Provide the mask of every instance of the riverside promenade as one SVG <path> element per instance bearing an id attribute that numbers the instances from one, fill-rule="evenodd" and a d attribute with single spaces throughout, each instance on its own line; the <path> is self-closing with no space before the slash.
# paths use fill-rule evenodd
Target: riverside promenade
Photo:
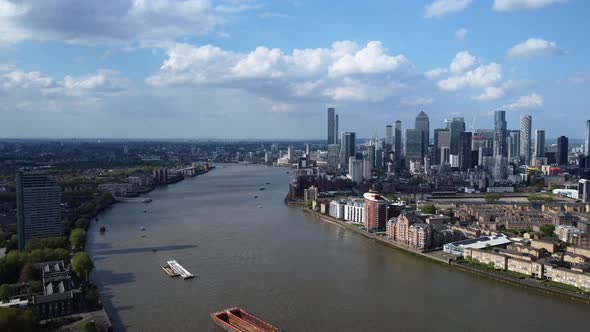
<path id="1" fill-rule="evenodd" d="M 305 212 L 323 221 L 342 227 L 383 245 L 434 261 L 462 271 L 489 278 L 515 286 L 529 288 L 547 294 L 558 296 L 583 303 L 590 304 L 590 296 L 563 289 L 548 286 L 535 279 L 527 278 L 519 278 L 509 275 L 492 272 L 472 267 L 459 263 L 455 256 L 441 252 L 443 250 L 436 250 L 425 252 L 406 246 L 396 243 L 385 238 L 366 231 L 355 226 L 350 223 L 344 222 L 332 217 L 307 208 L 302 208 Z"/>

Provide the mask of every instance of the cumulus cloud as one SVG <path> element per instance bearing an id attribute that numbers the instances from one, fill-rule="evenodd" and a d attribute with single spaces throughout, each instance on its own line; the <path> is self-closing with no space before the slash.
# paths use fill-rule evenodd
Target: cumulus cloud
<path id="1" fill-rule="evenodd" d="M 500 64 L 495 63 L 491 63 L 486 65 L 482 65 L 468 71 L 461 75 L 452 76 L 438 82 L 438 86 L 445 91 L 456 91 L 467 87 L 472 88 L 477 87 L 484 88 L 498 82 L 502 79 L 502 68 Z"/>
<path id="2" fill-rule="evenodd" d="M 507 55 L 508 57 L 513 59 L 518 58 L 525 58 L 537 56 L 556 56 L 561 55 L 565 53 L 561 48 L 559 48 L 555 42 L 546 41 L 546 40 L 538 38 L 529 38 L 529 39 L 512 47 L 512 48 L 508 50 Z"/>
<path id="3" fill-rule="evenodd" d="M 459 51 L 456 55 L 450 65 L 450 69 L 451 73 L 455 74 L 459 74 L 472 67 L 475 65 L 477 58 L 466 51 Z"/>
<path id="4" fill-rule="evenodd" d="M 506 11 L 529 10 L 538 9 L 552 4 L 565 2 L 567 0 L 494 0 L 493 7 L 492 7 L 494 11 L 500 11 L 498 12 Z"/>
<path id="5" fill-rule="evenodd" d="M 462 28 L 455 31 L 455 39 L 460 40 L 461 40 L 465 39 L 468 33 L 468 30 L 466 28 Z"/>
<path id="6" fill-rule="evenodd" d="M 437 17 L 441 17 L 449 13 L 457 12 L 463 10 L 469 6 L 472 0 L 436 0 L 425 7 L 424 17 L 429 18 Z"/>
<path id="7" fill-rule="evenodd" d="M 529 110 L 541 108 L 544 104 L 544 100 L 543 100 L 542 96 L 536 93 L 532 93 L 534 94 L 522 96 L 512 103 L 503 106 L 503 108 L 510 110 Z"/>
<path id="8" fill-rule="evenodd" d="M 444 68 L 437 68 L 426 72 L 425 75 L 430 78 L 439 78 L 447 74 L 451 75 L 443 79 L 439 80 L 437 84 L 439 88 L 445 91 L 457 91 L 466 88 L 486 88 L 502 80 L 502 66 L 496 63 L 480 64 L 481 61 L 466 51 L 459 51 L 451 62 L 448 69 Z"/>
<path id="9" fill-rule="evenodd" d="M 417 97 L 413 98 L 409 97 L 403 97 L 401 98 L 400 99 L 400 105 L 410 107 L 417 107 L 430 105 L 434 102 L 434 98 Z"/>
<path id="10" fill-rule="evenodd" d="M 76 1 L 64 0 L 44 1 L 24 0 L 20 1 L 0 0 L 0 44 L 9 44 L 28 39 L 41 40 L 53 40 L 86 44 L 127 43 L 150 44 L 173 40 L 178 38 L 195 36 L 221 29 L 229 16 L 239 12 L 258 9 L 262 7 L 258 2 L 227 0 L 214 5 L 211 0 L 188 0 L 184 1 L 164 0 L 131 0 L 111 1 L 107 4 L 93 1 Z"/>
<path id="11" fill-rule="evenodd" d="M 479 95 L 472 98 L 473 99 L 481 101 L 485 101 L 494 100 L 498 99 L 504 96 L 505 91 L 504 88 L 500 87 L 486 87 L 483 93 Z"/>
<path id="12" fill-rule="evenodd" d="M 45 76 L 41 73 L 37 71 L 25 72 L 17 70 L 12 71 L 0 75 L 0 86 L 6 90 L 15 88 L 24 89 L 40 89 L 47 88 L 51 86 L 53 80 L 49 77 Z"/>
<path id="13" fill-rule="evenodd" d="M 390 54 L 379 41 L 370 41 L 363 47 L 351 41 L 333 42 L 331 48 L 303 49 L 295 49 L 290 54 L 276 48 L 259 47 L 248 53 L 231 52 L 212 45 L 196 46 L 181 43 L 177 43 L 167 49 L 168 58 L 164 62 L 159 71 L 147 79 L 148 83 L 154 86 L 164 86 L 182 84 L 195 84 L 220 86 L 245 90 L 267 96 L 280 94 L 284 97 L 296 99 L 308 98 L 361 101 L 380 100 L 396 93 L 405 86 L 402 78 L 412 71 L 412 65 L 403 54 Z"/>

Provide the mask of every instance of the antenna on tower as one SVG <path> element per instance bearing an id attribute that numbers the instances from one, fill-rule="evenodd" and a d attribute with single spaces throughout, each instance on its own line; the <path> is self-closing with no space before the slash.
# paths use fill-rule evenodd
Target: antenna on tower
<path id="1" fill-rule="evenodd" d="M 474 114 L 473 120 L 471 126 L 471 132 L 473 133 L 475 132 L 475 128 L 476 118 L 477 114 Z"/>

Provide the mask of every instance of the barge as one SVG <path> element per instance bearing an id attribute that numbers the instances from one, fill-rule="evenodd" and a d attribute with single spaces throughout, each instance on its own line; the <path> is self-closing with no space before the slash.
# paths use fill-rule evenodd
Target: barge
<path id="1" fill-rule="evenodd" d="M 210 314 L 215 323 L 226 331 L 231 332 L 280 332 L 279 328 L 270 324 L 238 307 L 227 309 Z"/>
<path id="2" fill-rule="evenodd" d="M 180 274 L 175 271 L 171 268 L 169 264 L 164 265 L 162 268 L 167 275 L 171 277 L 176 277 L 180 275 Z"/>

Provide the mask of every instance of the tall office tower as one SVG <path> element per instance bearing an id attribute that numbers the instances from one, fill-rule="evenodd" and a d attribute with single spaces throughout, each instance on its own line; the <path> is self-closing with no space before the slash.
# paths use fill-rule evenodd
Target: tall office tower
<path id="1" fill-rule="evenodd" d="M 584 152 L 585 156 L 589 156 L 590 154 L 590 120 L 587 120 L 586 123 L 585 141 L 584 144 Z"/>
<path id="2" fill-rule="evenodd" d="M 353 156 L 354 157 L 349 157 L 348 168 L 348 176 L 355 184 L 359 184 L 362 182 L 363 176 L 363 160 L 358 159 Z"/>
<path id="3" fill-rule="evenodd" d="M 27 171 L 19 170 L 16 174 L 17 219 L 18 244 L 19 250 L 24 250 L 26 243 L 33 238 L 41 238 L 63 236 L 62 232 L 61 211 L 60 207 L 61 199 L 61 191 L 60 186 L 42 171 Z"/>
<path id="4" fill-rule="evenodd" d="M 305 144 L 305 152 L 308 158 L 309 158 L 309 157 L 311 153 L 311 144 Z"/>
<path id="5" fill-rule="evenodd" d="M 429 118 L 427 114 L 423 111 L 421 111 L 417 116 L 415 122 L 415 128 L 416 130 L 420 130 L 423 134 L 422 135 L 422 156 L 428 153 L 429 139 L 430 138 L 429 133 L 430 129 L 429 122 Z"/>
<path id="6" fill-rule="evenodd" d="M 580 179 L 578 183 L 578 199 L 585 203 L 590 203 L 590 180 L 586 179 Z"/>
<path id="7" fill-rule="evenodd" d="M 520 131 L 518 130 L 511 130 L 508 135 L 507 138 L 508 158 L 509 156 L 510 160 L 518 159 L 521 155 L 520 150 L 521 141 L 520 135 Z"/>
<path id="8" fill-rule="evenodd" d="M 459 152 L 459 167 L 461 171 L 468 171 L 471 166 L 471 162 L 472 140 L 472 132 L 461 132 L 460 134 L 459 143 L 460 147 Z"/>
<path id="9" fill-rule="evenodd" d="M 329 146 L 328 144 L 327 158 L 328 166 L 333 169 L 336 169 L 339 163 L 340 159 L 340 145 L 338 144 L 330 144 Z"/>
<path id="10" fill-rule="evenodd" d="M 287 152 L 287 157 L 290 163 L 293 163 L 295 160 L 294 150 L 292 146 L 289 146 Z"/>
<path id="11" fill-rule="evenodd" d="M 444 128 L 440 129 L 434 129 L 434 157 L 432 161 L 435 165 L 441 165 L 441 147 L 450 147 L 450 140 L 451 138 L 449 129 Z"/>
<path id="12" fill-rule="evenodd" d="M 532 151 L 531 131 L 532 117 L 529 115 L 522 115 L 520 121 L 520 132 L 521 146 L 520 151 L 526 165 L 531 165 Z"/>
<path id="13" fill-rule="evenodd" d="M 368 155 L 366 159 L 368 159 L 373 167 L 376 167 L 375 163 L 375 159 L 376 147 L 375 142 L 372 141 L 370 145 L 369 144 L 367 153 Z"/>
<path id="14" fill-rule="evenodd" d="M 340 162 L 344 170 L 348 166 L 349 158 L 356 156 L 356 147 L 355 132 L 343 132 L 341 136 L 341 143 Z"/>
<path id="15" fill-rule="evenodd" d="M 545 157 L 545 131 L 543 130 L 536 130 L 535 133 L 535 158 L 541 158 Z"/>
<path id="16" fill-rule="evenodd" d="M 422 141 L 423 135 L 423 131 L 416 129 L 406 129 L 405 144 L 406 165 L 410 159 L 415 159 L 421 161 L 423 156 L 423 139 Z"/>
<path id="17" fill-rule="evenodd" d="M 508 157 L 507 150 L 506 138 L 507 134 L 507 125 L 505 115 L 505 111 L 499 110 L 495 112 L 494 138 L 494 154 L 495 156 L 499 155 L 504 157 Z"/>
<path id="18" fill-rule="evenodd" d="M 557 155 L 556 157 L 558 165 L 568 165 L 568 151 L 569 153 L 568 137 L 564 136 L 560 136 L 557 140 Z"/>
<path id="19" fill-rule="evenodd" d="M 395 123 L 394 142 L 395 146 L 394 163 L 394 168 L 396 172 L 400 170 L 402 165 L 401 166 L 402 134 L 402 124 L 400 120 L 397 120 Z"/>
<path id="20" fill-rule="evenodd" d="M 391 125 L 387 125 L 385 131 L 385 151 L 390 152 L 388 151 L 392 151 L 393 147 L 393 128 Z"/>
<path id="21" fill-rule="evenodd" d="M 338 127 L 337 120 L 337 116 L 335 113 L 335 109 L 333 108 L 328 108 L 327 113 L 328 117 L 327 122 L 327 143 L 328 145 L 333 144 L 337 144 L 337 125 Z"/>
<path id="22" fill-rule="evenodd" d="M 337 113 L 335 116 L 334 135 L 334 137 L 333 135 L 335 141 L 334 144 L 339 144 L 339 116 Z"/>
<path id="23" fill-rule="evenodd" d="M 441 155 L 440 156 L 440 165 L 446 165 L 450 164 L 450 147 L 441 147 L 440 150 Z"/>
<path id="24" fill-rule="evenodd" d="M 450 124 L 451 136 L 451 140 L 450 151 L 451 155 L 457 155 L 459 150 L 459 137 L 461 132 L 465 132 L 465 125 L 464 118 L 460 117 L 461 118 L 453 118 Z"/>

